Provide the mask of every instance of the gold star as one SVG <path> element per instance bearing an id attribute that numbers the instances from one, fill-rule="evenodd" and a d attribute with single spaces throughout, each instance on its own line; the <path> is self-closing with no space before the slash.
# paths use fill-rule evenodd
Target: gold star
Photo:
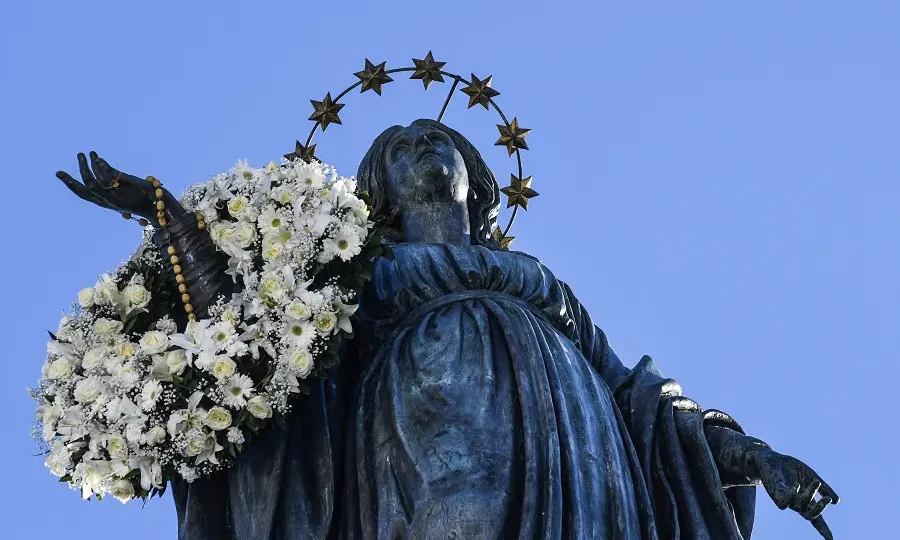
<path id="1" fill-rule="evenodd" d="M 294 152 L 284 155 L 285 158 L 289 160 L 301 159 L 308 162 L 318 159 L 314 155 L 316 147 L 315 143 L 309 146 L 310 147 L 305 146 L 297 139 Z"/>
<path id="2" fill-rule="evenodd" d="M 518 149 L 529 149 L 524 139 L 530 133 L 531 129 L 520 128 L 517 119 L 515 116 L 509 126 L 501 125 L 497 125 L 500 132 L 500 137 L 494 145 L 506 146 L 510 157 Z"/>
<path id="3" fill-rule="evenodd" d="M 520 205 L 523 209 L 527 210 L 529 199 L 540 195 L 530 187 L 532 180 L 532 176 L 521 179 L 511 174 L 511 185 L 500 190 L 508 197 L 507 208 Z"/>
<path id="4" fill-rule="evenodd" d="M 310 100 L 314 108 L 314 113 L 308 118 L 321 124 L 323 133 L 330 123 L 342 124 L 338 114 L 340 110 L 344 107 L 344 104 L 335 103 L 332 99 L 328 92 L 323 101 Z"/>
<path id="5" fill-rule="evenodd" d="M 469 96 L 468 108 L 472 107 L 476 104 L 482 105 L 485 109 L 489 109 L 489 105 L 490 99 L 499 95 L 499 92 L 491 88 L 492 75 L 483 80 L 478 79 L 474 74 L 471 74 L 471 82 L 464 88 L 460 90 Z"/>
<path id="6" fill-rule="evenodd" d="M 354 74 L 362 81 L 361 89 L 361 93 L 371 89 L 375 91 L 378 95 L 381 95 L 382 85 L 394 81 L 391 77 L 386 74 L 385 69 L 386 61 L 375 66 L 369 59 L 365 59 L 365 69 Z"/>
<path id="7" fill-rule="evenodd" d="M 447 62 L 435 62 L 431 51 L 430 50 L 424 59 L 413 59 L 415 66 L 415 70 L 409 79 L 421 79 L 427 91 L 431 82 L 435 81 L 444 83 L 444 79 L 440 71 Z"/>
<path id="8" fill-rule="evenodd" d="M 514 241 L 515 237 L 509 236 L 505 236 L 504 237 L 499 227 L 493 230 L 493 237 L 500 245 L 502 249 L 508 249 L 511 244 Z"/>

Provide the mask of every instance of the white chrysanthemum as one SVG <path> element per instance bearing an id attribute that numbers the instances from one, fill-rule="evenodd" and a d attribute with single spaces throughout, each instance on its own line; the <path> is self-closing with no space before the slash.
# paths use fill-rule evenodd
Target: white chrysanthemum
<path id="1" fill-rule="evenodd" d="M 313 323 L 309 321 L 294 320 L 286 323 L 284 334 L 285 340 L 294 347 L 301 348 L 307 348 L 312 342 L 316 336 L 316 328 Z"/>
<path id="2" fill-rule="evenodd" d="M 156 380 L 148 380 L 143 386 L 141 393 L 141 408 L 145 411 L 149 411 L 154 408 L 162 393 L 163 389 L 162 384 Z"/>
<path id="3" fill-rule="evenodd" d="M 226 380 L 222 387 L 223 399 L 224 404 L 233 408 L 243 408 L 247 403 L 247 398 L 252 395 L 253 383 L 251 378 L 246 375 L 235 375 Z"/>
<path id="4" fill-rule="evenodd" d="M 324 243 L 324 252 L 335 255 L 346 261 L 359 254 L 362 246 L 359 237 L 354 231 L 344 226 L 336 231 L 333 238 L 327 239 Z"/>
<path id="5" fill-rule="evenodd" d="M 249 166 L 247 160 L 238 160 L 230 171 L 236 176 L 247 182 L 253 181 L 256 176 L 256 172 Z"/>
<path id="6" fill-rule="evenodd" d="M 258 225 L 261 232 L 265 235 L 274 234 L 278 234 L 283 226 L 288 225 L 290 221 L 286 213 L 275 208 L 275 206 L 269 205 L 263 209 L 258 219 Z"/>

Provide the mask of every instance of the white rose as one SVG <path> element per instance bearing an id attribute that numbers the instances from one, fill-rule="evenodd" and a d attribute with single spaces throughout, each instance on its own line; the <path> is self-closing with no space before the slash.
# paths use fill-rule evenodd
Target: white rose
<path id="1" fill-rule="evenodd" d="M 168 348 L 169 342 L 169 338 L 165 333 L 158 331 L 151 331 L 144 334 L 140 341 L 141 350 L 149 354 L 154 354 L 163 352 Z"/>
<path id="2" fill-rule="evenodd" d="M 217 431 L 225 429 L 231 426 L 232 422 L 232 416 L 229 411 L 221 407 L 214 407 L 208 411 L 205 421 L 205 424 L 213 430 Z"/>
<path id="3" fill-rule="evenodd" d="M 136 349 L 133 343 L 129 342 L 120 342 L 115 348 L 117 354 L 122 357 L 127 359 L 132 357 L 135 353 Z"/>
<path id="4" fill-rule="evenodd" d="M 246 406 L 251 415 L 260 419 L 266 419 L 271 417 L 273 412 L 271 407 L 266 400 L 266 396 L 262 395 L 258 395 L 249 399 Z"/>
<path id="5" fill-rule="evenodd" d="M 277 274 L 272 273 L 266 276 L 260 281 L 259 290 L 259 296 L 264 299 L 270 299 L 277 302 L 282 297 L 284 292 L 282 288 L 282 278 Z"/>
<path id="6" fill-rule="evenodd" d="M 311 310 L 309 306 L 303 302 L 295 298 L 286 308 L 285 311 L 288 316 L 298 320 L 304 320 L 309 318 L 311 314 Z"/>
<path id="7" fill-rule="evenodd" d="M 96 400 L 101 395 L 102 391 L 101 385 L 97 379 L 91 377 L 91 378 L 82 379 L 77 383 L 73 394 L 76 401 L 80 403 L 90 403 Z"/>
<path id="8" fill-rule="evenodd" d="M 65 358 L 58 358 L 50 363 L 47 370 L 47 379 L 62 379 L 70 377 L 73 372 L 73 365 Z"/>
<path id="9" fill-rule="evenodd" d="M 257 239 L 257 229 L 253 224 L 245 222 L 241 222 L 234 228 L 234 240 L 237 245 L 242 248 L 247 248 Z"/>
<path id="10" fill-rule="evenodd" d="M 122 301 L 121 295 L 116 284 L 110 279 L 104 278 L 100 284 L 95 288 L 95 302 L 109 304 L 114 306 L 119 305 Z"/>
<path id="11" fill-rule="evenodd" d="M 125 439 L 120 434 L 112 434 L 107 437 L 106 446 L 107 451 L 112 459 L 122 459 L 126 458 L 128 453 Z"/>
<path id="12" fill-rule="evenodd" d="M 130 480 L 120 479 L 113 484 L 110 491 L 113 497 L 123 503 L 125 503 L 132 499 L 135 495 L 134 488 Z"/>
<path id="13" fill-rule="evenodd" d="M 333 313 L 327 312 L 318 314 L 315 318 L 315 325 L 318 330 L 323 333 L 327 333 L 333 330 L 337 321 L 337 317 Z"/>
<path id="14" fill-rule="evenodd" d="M 249 202 L 247 198 L 243 196 L 239 196 L 231 199 L 227 204 L 228 211 L 233 217 L 238 218 L 242 215 L 247 208 Z"/>
<path id="15" fill-rule="evenodd" d="M 288 361 L 293 373 L 301 378 L 305 378 L 311 371 L 313 364 L 312 357 L 308 350 L 299 348 L 289 350 L 288 355 Z"/>
<path id="16" fill-rule="evenodd" d="M 94 288 L 83 288 L 78 293 L 78 301 L 82 308 L 89 308 L 93 306 L 95 302 L 94 299 Z"/>
<path id="17" fill-rule="evenodd" d="M 182 349 L 177 349 L 177 350 L 166 352 L 164 355 L 164 359 L 170 373 L 174 375 L 181 375 L 187 365 L 187 359 L 186 352 Z"/>
<path id="18" fill-rule="evenodd" d="M 220 244 L 218 245 L 224 244 L 224 237 L 228 229 L 231 227 L 226 223 L 220 221 L 214 223 L 209 227 L 210 235 L 215 244 Z"/>
<path id="19" fill-rule="evenodd" d="M 212 362 L 210 369 L 211 373 L 218 379 L 223 379 L 229 377 L 235 373 L 236 365 L 232 359 L 225 355 L 217 355 Z"/>
<path id="20" fill-rule="evenodd" d="M 94 369 L 100 366 L 103 362 L 107 353 L 107 349 L 104 347 L 94 347 L 85 353 L 82 360 L 82 365 L 83 369 L 88 370 Z"/>
<path id="21" fill-rule="evenodd" d="M 123 328 L 123 323 L 120 321 L 103 318 L 99 318 L 94 322 L 93 328 L 96 333 L 102 335 L 107 335 L 121 332 Z"/>
<path id="22" fill-rule="evenodd" d="M 149 291 L 141 285 L 135 284 L 124 287 L 123 294 L 124 300 L 126 305 L 129 310 L 139 308 L 143 308 L 147 306 L 151 300 L 151 296 Z"/>
<path id="23" fill-rule="evenodd" d="M 152 428 L 144 435 L 143 440 L 146 444 L 151 445 L 156 445 L 161 443 L 165 441 L 166 437 L 166 430 L 161 426 L 157 425 Z"/>
<path id="24" fill-rule="evenodd" d="M 195 434 L 188 442 L 186 453 L 189 456 L 197 456 L 200 454 L 210 446 L 210 438 L 213 435 L 200 432 Z M 215 439 L 212 437 L 212 444 L 215 445 Z"/>

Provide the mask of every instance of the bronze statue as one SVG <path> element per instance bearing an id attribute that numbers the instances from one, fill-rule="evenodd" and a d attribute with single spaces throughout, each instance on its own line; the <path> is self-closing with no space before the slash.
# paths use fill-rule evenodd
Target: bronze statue
<path id="1" fill-rule="evenodd" d="M 677 382 L 663 377 L 648 356 L 631 369 L 623 365 L 570 288 L 532 256 L 502 249 L 492 236 L 499 205 L 499 187 L 476 149 L 461 134 L 436 121 L 420 120 L 407 127 L 392 126 L 376 139 L 359 167 L 359 189 L 369 191 L 374 213 L 389 219 L 395 259 L 381 260 L 363 294 L 355 339 L 345 343 L 340 366 L 298 402 L 288 424 L 257 439 L 230 470 L 211 479 L 173 486 L 182 539 L 416 538 L 627 539 L 748 539 L 752 531 L 756 485 L 761 484 L 778 507 L 798 511 L 825 539 L 833 537 L 820 513 L 839 498 L 812 468 L 743 433 L 736 421 L 720 411 L 704 410 L 683 395 Z M 183 225 L 194 220 L 166 192 L 168 218 L 187 272 L 195 272 L 194 309 L 200 316 L 219 294 L 230 295 L 232 284 L 206 232 Z M 79 154 L 82 183 L 63 172 L 57 174 L 80 198 L 117 211 L 151 218 L 156 213 L 146 182 L 115 170 L 92 152 L 91 165 Z"/>

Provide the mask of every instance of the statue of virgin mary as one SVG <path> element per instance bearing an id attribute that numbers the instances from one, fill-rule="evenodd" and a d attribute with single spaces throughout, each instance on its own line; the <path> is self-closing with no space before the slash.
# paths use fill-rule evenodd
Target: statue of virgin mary
<path id="1" fill-rule="evenodd" d="M 358 172 L 359 188 L 370 193 L 373 213 L 391 224 L 394 259 L 381 259 L 362 295 L 355 338 L 344 343 L 340 365 L 301 399 L 284 425 L 253 441 L 232 468 L 211 478 L 173 485 L 180 537 L 186 540 L 447 539 L 747 540 L 752 531 L 756 485 L 761 484 L 779 507 L 794 509 L 830 538 L 820 513 L 838 497 L 810 467 L 743 433 L 736 420 L 719 411 L 705 410 L 686 397 L 676 381 L 664 377 L 649 356 L 626 368 L 570 288 L 532 255 L 501 249 L 491 235 L 499 208 L 499 189 L 493 175 L 469 140 L 440 122 L 420 120 L 407 127 L 393 126 L 378 136 L 363 159 Z M 187 267 L 200 266 L 211 291 L 231 292 L 224 259 L 209 248 L 208 234 L 190 225 L 193 216 L 174 209 L 170 228 Z M 140 213 L 135 209 L 106 197 L 104 206 Z M 200 298 L 193 307 L 201 315 L 207 307 Z"/>

